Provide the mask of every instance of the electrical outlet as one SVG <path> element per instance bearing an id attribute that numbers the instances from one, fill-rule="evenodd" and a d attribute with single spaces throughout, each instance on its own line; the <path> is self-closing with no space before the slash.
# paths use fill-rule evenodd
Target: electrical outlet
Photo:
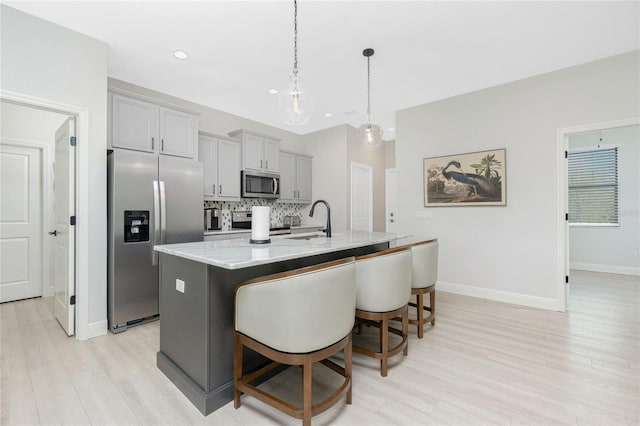
<path id="1" fill-rule="evenodd" d="M 177 279 L 176 280 L 176 290 L 179 292 L 184 293 L 185 291 L 185 283 L 183 280 Z"/>

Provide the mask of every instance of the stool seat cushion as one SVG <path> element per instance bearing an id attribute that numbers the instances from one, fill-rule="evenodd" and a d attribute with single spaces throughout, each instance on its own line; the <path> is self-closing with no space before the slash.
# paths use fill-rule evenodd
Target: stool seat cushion
<path id="1" fill-rule="evenodd" d="M 413 254 L 413 269 L 412 288 L 424 288 L 435 284 L 437 280 L 438 268 L 438 241 L 434 240 L 425 244 L 417 244 L 410 247 Z"/>
<path id="2" fill-rule="evenodd" d="M 356 309 L 372 312 L 386 312 L 395 310 L 407 304 L 411 296 L 412 255 L 410 250 L 404 250 L 395 253 L 357 260 L 356 265 L 356 280 L 357 284 L 356 297 Z"/>
<path id="3" fill-rule="evenodd" d="M 278 351 L 292 353 L 307 353 L 327 347 L 339 341 L 349 334 L 354 324 L 355 300 L 355 266 L 353 262 L 283 278 L 243 285 L 237 288 L 235 318 L 236 330 L 257 341 Z"/>

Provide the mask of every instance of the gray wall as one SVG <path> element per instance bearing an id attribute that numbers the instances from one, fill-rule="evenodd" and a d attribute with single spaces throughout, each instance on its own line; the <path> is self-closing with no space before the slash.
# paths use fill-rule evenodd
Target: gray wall
<path id="1" fill-rule="evenodd" d="M 1 16 L 0 35 L 2 42 L 1 56 L 2 70 L 0 84 L 1 90 L 51 101 L 86 110 L 89 119 L 79 124 L 87 130 L 88 138 L 84 140 L 80 137 L 77 152 L 78 162 L 76 171 L 79 191 L 77 210 L 78 219 L 77 232 L 78 274 L 76 279 L 88 289 L 88 294 L 79 294 L 81 322 L 78 326 L 78 335 L 83 338 L 106 333 L 106 184 L 106 159 L 104 154 L 106 149 L 107 101 L 107 46 L 99 41 L 8 7 L 1 4 Z M 88 322 L 82 322 L 82 318 L 88 318 Z"/>
<path id="2" fill-rule="evenodd" d="M 559 229 L 558 128 L 639 117 L 639 51 L 629 53 L 403 110 L 396 114 L 396 164 L 398 185 L 398 226 L 400 231 L 421 235 L 436 235 L 440 242 L 439 283 L 444 290 L 552 309 L 559 307 L 558 272 L 563 269 L 558 251 Z M 423 158 L 493 149 L 506 148 L 506 173 L 507 207 L 442 207 L 425 209 L 423 202 Z"/>
<path id="3" fill-rule="evenodd" d="M 633 273 L 638 274 L 640 270 L 638 255 L 640 248 L 640 126 L 636 125 L 569 136 L 569 149 L 592 148 L 599 146 L 618 146 L 619 210 L 619 227 L 570 226 L 570 259 L 572 268 L 608 272 Z"/>

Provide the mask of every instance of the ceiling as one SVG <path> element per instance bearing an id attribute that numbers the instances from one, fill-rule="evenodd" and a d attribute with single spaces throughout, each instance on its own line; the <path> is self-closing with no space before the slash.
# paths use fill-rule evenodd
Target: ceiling
<path id="1" fill-rule="evenodd" d="M 367 83 L 366 62 L 361 50 L 370 47 L 377 51 L 371 59 L 372 121 L 385 129 L 384 139 L 394 139 L 394 113 L 402 109 L 594 60 L 639 48 L 640 2 L 520 2 L 344 1 L 322 1 L 300 0 L 298 4 L 299 74 L 307 89 L 315 98 L 314 113 L 310 122 L 302 127 L 286 126 L 279 113 L 277 97 L 268 93 L 269 88 L 285 89 L 293 61 L 293 1 L 165 1 L 59 2 L 3 1 L 7 5 L 103 41 L 109 46 L 108 70 L 109 76 L 300 134 L 304 134 L 345 123 L 358 126 L 366 120 Z M 187 61 L 175 59 L 172 52 L 181 48 L 191 55 Z"/>

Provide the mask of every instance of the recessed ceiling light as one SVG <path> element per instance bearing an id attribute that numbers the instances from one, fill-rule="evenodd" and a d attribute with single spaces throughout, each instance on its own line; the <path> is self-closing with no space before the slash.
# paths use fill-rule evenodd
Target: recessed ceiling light
<path id="1" fill-rule="evenodd" d="M 329 118 L 333 116 L 333 114 L 329 112 L 327 113 L 325 113 L 324 116 L 325 117 Z"/>
<path id="2" fill-rule="evenodd" d="M 177 49 L 179 50 L 175 50 L 173 54 L 177 59 L 184 60 L 188 59 L 188 55 L 189 56 L 184 50 Z"/>
<path id="3" fill-rule="evenodd" d="M 272 95 L 276 95 L 280 92 L 277 89 L 273 88 L 272 88 L 268 90 L 268 93 Z"/>
<path id="4" fill-rule="evenodd" d="M 396 129 L 394 127 L 390 127 L 389 129 L 388 127 L 388 131 L 393 131 Z"/>

